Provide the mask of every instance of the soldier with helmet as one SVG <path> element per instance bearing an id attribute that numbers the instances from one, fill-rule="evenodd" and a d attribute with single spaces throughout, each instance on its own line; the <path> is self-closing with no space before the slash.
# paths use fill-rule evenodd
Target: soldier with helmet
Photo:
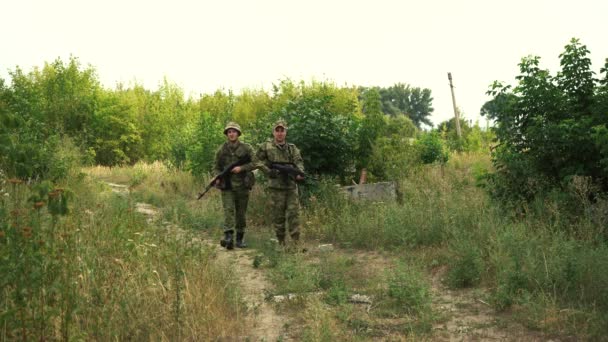
<path id="1" fill-rule="evenodd" d="M 269 177 L 268 188 L 272 220 L 276 236 L 281 245 L 285 245 L 286 231 L 286 223 L 292 241 L 297 244 L 300 238 L 299 223 L 299 207 L 297 181 L 303 180 L 304 166 L 302 157 L 298 148 L 294 144 L 286 142 L 287 128 L 287 123 L 283 120 L 278 120 L 273 126 L 273 139 L 267 141 L 261 144 L 256 154 L 257 162 L 257 167 Z M 274 164 L 288 164 L 298 170 L 298 174 L 294 176 L 289 174 L 282 173 L 272 167 Z"/>
<path id="2" fill-rule="evenodd" d="M 255 182 L 255 178 L 252 171 L 255 169 L 253 148 L 249 144 L 239 141 L 242 132 L 240 126 L 234 122 L 229 122 L 224 129 L 224 133 L 228 140 L 218 148 L 215 156 L 214 171 L 218 174 L 226 167 L 231 164 L 248 156 L 252 161 L 243 165 L 234 167 L 229 175 L 222 179 L 218 179 L 215 184 L 221 191 L 221 195 L 224 212 L 224 237 L 220 242 L 221 246 L 230 249 L 234 249 L 234 234 L 236 231 L 236 247 L 245 248 L 244 236 L 246 227 L 246 214 L 249 197 L 249 193 Z"/>

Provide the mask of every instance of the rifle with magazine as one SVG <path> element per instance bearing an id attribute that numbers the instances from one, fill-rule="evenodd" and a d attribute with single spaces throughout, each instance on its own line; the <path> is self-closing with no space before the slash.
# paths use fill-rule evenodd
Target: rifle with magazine
<path id="1" fill-rule="evenodd" d="M 301 176 L 303 178 L 305 177 L 305 173 L 303 172 L 292 163 L 272 163 L 270 168 L 272 169 L 270 170 L 276 170 L 281 174 L 285 176 L 291 176 L 295 179 L 297 176 Z"/>
<path id="2" fill-rule="evenodd" d="M 214 186 L 215 182 L 219 179 L 223 179 L 227 183 L 225 188 L 227 189 L 231 187 L 228 185 L 229 177 L 227 177 L 234 168 L 251 162 L 251 156 L 247 155 L 229 165 L 211 180 L 203 192 L 199 193 L 197 200 L 199 200 Z"/>

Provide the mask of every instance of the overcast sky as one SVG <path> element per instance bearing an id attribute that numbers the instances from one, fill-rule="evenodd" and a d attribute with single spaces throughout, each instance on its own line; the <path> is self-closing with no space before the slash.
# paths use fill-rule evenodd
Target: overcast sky
<path id="1" fill-rule="evenodd" d="M 434 111 L 430 119 L 436 124 L 453 116 L 447 71 L 453 75 L 457 103 L 466 118 L 476 120 L 481 106 L 488 100 L 485 93 L 493 79 L 513 84 L 521 57 L 529 55 L 541 56 L 541 66 L 555 73 L 559 68 L 559 55 L 572 37 L 577 37 L 589 48 L 594 70 L 598 73 L 608 55 L 608 0 L 553 1 L 535 0 L 425 0 L 368 0 L 312 0 L 300 1 L 278 0 L 103 0 L 1 0 L 0 8 L 0 78 L 9 79 L 8 72 L 18 66 L 27 71 L 59 57 L 67 61 L 70 55 L 78 57 L 82 64 L 94 66 L 103 85 L 113 89 L 118 82 L 138 82 L 155 91 L 165 76 L 193 96 L 222 89 L 262 88 L 267 90 L 280 79 L 288 77 L 294 80 L 330 80 L 339 85 L 390 86 L 399 82 L 432 90 Z"/>

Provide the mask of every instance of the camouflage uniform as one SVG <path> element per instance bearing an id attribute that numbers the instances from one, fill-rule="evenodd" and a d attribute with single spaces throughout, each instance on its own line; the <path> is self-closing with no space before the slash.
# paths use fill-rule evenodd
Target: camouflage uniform
<path id="1" fill-rule="evenodd" d="M 295 165 L 300 171 L 304 172 L 303 160 L 300 153 L 299 149 L 293 144 L 286 142 L 280 146 L 272 139 L 261 144 L 256 154 L 257 162 L 257 167 L 261 170 L 269 177 L 268 192 L 270 199 L 270 207 L 272 220 L 277 238 L 282 245 L 285 241 L 286 231 L 286 220 L 288 227 L 291 239 L 297 242 L 300 236 L 299 225 L 299 206 L 297 185 L 293 177 L 283 174 L 278 174 L 270 168 L 272 163 L 290 163 Z M 280 121 L 275 124 L 274 129 L 278 126 L 287 127 L 284 122 Z"/>
<path id="2" fill-rule="evenodd" d="M 241 247 L 243 237 L 246 226 L 246 214 L 249 197 L 249 193 L 254 183 L 255 178 L 252 172 L 255 169 L 253 161 L 241 166 L 242 171 L 236 174 L 232 173 L 228 174 L 229 179 L 222 179 L 219 187 L 222 191 L 221 194 L 224 213 L 224 232 L 225 236 L 224 241 L 229 241 L 228 249 L 232 249 L 232 235 L 236 229 L 237 237 L 237 247 Z M 218 174 L 227 166 L 246 156 L 250 156 L 253 160 L 254 153 L 253 149 L 250 145 L 237 140 L 233 143 L 229 141 L 225 142 L 217 151 L 215 157 L 214 171 Z M 226 127 L 225 134 L 229 128 L 235 129 L 240 133 L 240 127 L 234 123 L 229 123 Z"/>

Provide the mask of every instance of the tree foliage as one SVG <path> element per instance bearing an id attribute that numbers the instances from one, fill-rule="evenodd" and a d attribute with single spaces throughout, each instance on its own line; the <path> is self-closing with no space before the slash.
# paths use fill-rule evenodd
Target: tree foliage
<path id="1" fill-rule="evenodd" d="M 114 89 L 105 89 L 99 84 L 95 68 L 81 65 L 77 58 L 72 57 L 66 62 L 59 59 L 26 73 L 17 67 L 10 73 L 10 84 L 0 80 L 0 166 L 10 177 L 31 178 L 55 178 L 69 174 L 68 167 L 78 160 L 90 164 L 114 165 L 131 164 L 141 161 L 164 160 L 174 166 L 188 168 L 198 175 L 211 171 L 214 151 L 224 141 L 223 128 L 227 121 L 237 121 L 243 129 L 242 140 L 256 144 L 272 137 L 271 131 L 272 123 L 279 118 L 287 119 L 289 127 L 288 140 L 301 148 L 308 172 L 346 178 L 360 168 L 367 167 L 383 169 L 382 163 L 389 160 L 398 170 L 404 158 L 381 158 L 378 152 L 404 156 L 412 145 L 410 140 L 418 134 L 418 125 L 428 122 L 428 117 L 432 111 L 430 91 L 399 84 L 386 88 L 366 88 L 338 86 L 332 82 L 279 80 L 269 92 L 259 89 L 245 89 L 239 94 L 223 89 L 195 98 L 185 98 L 182 89 L 164 78 L 157 90 L 150 90 L 137 83 L 128 85 L 120 84 Z M 393 173 L 380 172 L 379 177 L 392 177 Z"/>
<path id="2" fill-rule="evenodd" d="M 36 68 L 28 74 L 17 68 L 11 72 L 11 86 L 6 86 L 2 80 L 1 90 L 0 109 L 2 117 L 0 124 L 0 140 L 2 140 L 2 155 L 0 167 L 4 169 L 9 176 L 23 178 L 62 178 L 67 176 L 66 161 L 57 154 L 73 141 L 78 146 L 86 145 L 89 137 L 88 132 L 92 115 L 96 107 L 96 100 L 98 85 L 94 69 L 90 67 L 83 70 L 77 59 L 72 57 L 67 64 L 58 59 L 52 63 L 47 63 L 42 70 Z M 66 171 L 62 175 L 61 170 Z"/>
<path id="3" fill-rule="evenodd" d="M 410 118 L 419 129 L 423 123 L 431 128 L 432 124 L 429 118 L 433 111 L 431 90 L 426 88 L 412 87 L 402 83 L 398 83 L 388 88 L 377 88 L 379 92 L 381 100 L 383 113 L 392 117 L 404 115 Z M 362 93 L 365 93 L 365 87 Z"/>
<path id="4" fill-rule="evenodd" d="M 449 158 L 449 152 L 442 139 L 438 132 L 434 131 L 433 132 L 425 133 L 417 140 L 416 145 L 419 149 L 420 157 L 423 163 L 428 164 L 435 163 L 446 164 Z"/>
<path id="5" fill-rule="evenodd" d="M 91 126 L 91 134 L 94 139 L 91 143 L 88 151 L 93 156 L 96 163 L 103 165 L 114 165 L 127 164 L 138 160 L 143 157 L 144 153 L 143 139 L 141 130 L 138 126 L 132 109 L 119 94 L 111 92 L 104 92 L 99 101 L 100 105 L 93 118 L 93 123 Z"/>
<path id="6" fill-rule="evenodd" d="M 196 175 L 201 175 L 211 171 L 213 167 L 216 149 L 224 142 L 225 138 L 223 134 L 224 123 L 207 112 L 203 112 L 194 130 L 194 136 L 191 141 L 192 145 L 188 152 L 187 157 L 189 161 L 188 168 Z"/>
<path id="7" fill-rule="evenodd" d="M 285 107 L 274 113 L 273 117 L 282 117 L 288 121 L 288 141 L 295 143 L 302 152 L 305 165 L 308 172 L 319 174 L 326 174 L 343 176 L 349 172 L 354 166 L 356 142 L 357 138 L 357 123 L 349 111 L 342 111 L 347 115 L 338 115 L 333 111 L 340 107 L 333 101 L 337 98 L 331 94 L 323 94 L 319 96 L 313 93 L 307 93 L 287 103 Z"/>
<path id="8" fill-rule="evenodd" d="M 377 89 L 373 88 L 366 91 L 363 95 L 363 109 L 364 115 L 359 132 L 359 141 L 357 151 L 359 157 L 358 166 L 361 167 L 366 167 L 369 163 L 369 158 L 371 157 L 373 148 L 378 138 L 384 135 L 388 125 L 381 107 L 382 105 L 379 92 Z"/>
<path id="9" fill-rule="evenodd" d="M 479 152 L 485 150 L 489 150 L 491 144 L 495 137 L 493 130 L 488 127 L 484 128 L 480 127 L 479 122 L 472 123 L 462 118 L 460 120 L 461 137 L 458 136 L 457 130 L 454 117 L 439 124 L 437 129 L 444 139 L 448 147 L 451 151 L 468 152 Z"/>
<path id="10" fill-rule="evenodd" d="M 538 194 L 566 185 L 575 176 L 590 177 L 604 191 L 608 190 L 602 159 L 606 157 L 605 130 L 608 120 L 608 113 L 602 105 L 607 101 L 605 85 L 594 78 L 587 48 L 576 39 L 572 39 L 560 56 L 561 71 L 554 77 L 546 70 L 540 68 L 540 58 L 531 56 L 523 58 L 520 64 L 520 75 L 516 77 L 518 84 L 512 88 L 495 81 L 488 93 L 495 98 L 483 106 L 482 113 L 495 121 L 497 138 L 499 143 L 494 153 L 494 160 L 497 171 L 492 177 L 495 195 L 501 199 L 528 201 Z"/>

